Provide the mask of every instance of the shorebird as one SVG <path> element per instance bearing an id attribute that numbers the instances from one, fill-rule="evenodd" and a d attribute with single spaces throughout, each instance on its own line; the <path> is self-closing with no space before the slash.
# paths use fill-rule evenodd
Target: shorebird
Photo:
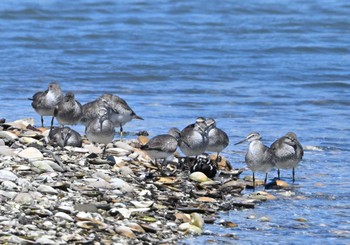
<path id="1" fill-rule="evenodd" d="M 54 114 L 51 121 L 51 126 L 52 128 L 55 116 L 59 124 L 63 126 L 66 125 L 74 125 L 78 123 L 82 115 L 82 107 L 80 103 L 76 100 L 74 94 L 71 92 L 67 92 L 62 101 L 59 102 L 56 106 L 54 110 Z"/>
<path id="2" fill-rule="evenodd" d="M 261 141 L 261 137 L 262 138 L 260 134 L 256 132 L 252 132 L 243 140 L 235 144 L 236 145 L 240 144 L 247 141 L 249 142 L 249 145 L 248 150 L 245 156 L 245 161 L 249 169 L 251 169 L 253 173 L 253 188 L 255 188 L 255 172 L 264 172 L 265 176 L 264 185 L 266 185 L 268 173 L 274 166 L 273 160 L 272 157 L 272 153 L 269 147 L 265 146 Z"/>
<path id="3" fill-rule="evenodd" d="M 145 120 L 144 119 L 136 114 L 130 107 L 125 100 L 115 95 L 109 94 L 108 93 L 103 95 L 100 98 L 106 105 L 112 109 L 112 112 L 110 116 L 111 121 L 114 123 L 115 127 L 119 127 L 120 129 L 120 139 L 122 142 L 123 130 L 123 125 L 124 125 L 133 119 Z"/>
<path id="4" fill-rule="evenodd" d="M 167 134 L 162 134 L 154 137 L 149 140 L 146 144 L 141 146 L 141 149 L 145 151 L 152 159 L 159 170 L 160 169 L 162 172 L 162 168 L 159 165 L 157 160 L 161 159 L 165 159 L 164 160 L 162 164 L 166 163 L 167 159 L 175 153 L 178 145 L 178 140 L 180 136 L 180 131 L 176 128 L 171 128 L 168 132 Z"/>
<path id="5" fill-rule="evenodd" d="M 186 162 L 188 162 L 190 156 L 196 156 L 202 154 L 206 149 L 208 145 L 209 141 L 207 133 L 207 126 L 204 119 L 205 118 L 199 117 L 194 124 L 191 124 L 186 127 L 181 131 L 180 136 L 179 143 L 179 147 L 186 157 Z"/>
<path id="6" fill-rule="evenodd" d="M 82 116 L 80 120 L 80 123 L 84 125 L 85 127 L 93 120 L 98 117 L 99 110 L 100 110 L 107 107 L 104 101 L 103 101 L 99 98 L 95 100 L 82 105 Z"/>
<path id="7" fill-rule="evenodd" d="M 48 89 L 45 91 L 41 91 L 34 94 L 32 98 L 29 99 L 33 101 L 31 105 L 35 110 L 41 117 L 41 124 L 43 128 L 44 126 L 44 116 L 53 116 L 54 110 L 56 106 L 63 98 L 62 92 L 60 87 L 59 84 L 53 82 L 49 84 Z"/>
<path id="8" fill-rule="evenodd" d="M 53 143 L 58 145 L 62 147 L 68 146 L 81 147 L 82 145 L 82 141 L 81 136 L 79 133 L 72 129 L 68 127 L 54 127 L 50 129 L 49 137 L 50 143 Z"/>
<path id="9" fill-rule="evenodd" d="M 102 155 L 104 156 L 106 149 L 108 143 L 112 142 L 115 134 L 115 128 L 113 122 L 110 120 L 109 109 L 100 109 L 96 118 L 89 123 L 85 130 L 86 136 L 89 140 L 90 142 L 103 144 L 105 145 L 103 151 Z"/>
<path id="10" fill-rule="evenodd" d="M 300 161 L 301 161 L 304 153 L 303 148 L 297 138 L 296 134 L 292 132 L 288 132 L 286 135 L 280 138 L 273 143 L 270 147 L 272 151 L 275 164 L 278 169 L 278 179 L 280 179 L 280 169 L 292 169 L 293 183 L 295 180 L 295 169 Z"/>
<path id="11" fill-rule="evenodd" d="M 227 147 L 229 143 L 229 139 L 227 134 L 222 130 L 216 127 L 216 123 L 214 119 L 212 118 L 208 118 L 205 122 L 208 128 L 208 130 L 207 128 L 208 134 L 209 142 L 206 150 L 212 152 L 216 152 L 217 154 L 216 158 L 216 162 L 218 162 L 220 152 Z"/>
<path id="12" fill-rule="evenodd" d="M 205 174 L 206 174 L 207 177 L 211 178 L 215 177 L 215 176 L 217 172 L 217 164 L 213 161 L 211 159 L 208 154 L 204 153 L 203 154 L 196 156 L 196 158 L 193 165 L 191 166 L 190 170 L 191 174 L 193 172 L 199 171 Z"/>

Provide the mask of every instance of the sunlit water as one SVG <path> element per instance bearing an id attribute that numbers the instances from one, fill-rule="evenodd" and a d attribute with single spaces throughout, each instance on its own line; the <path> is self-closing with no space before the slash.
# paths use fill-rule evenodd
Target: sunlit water
<path id="1" fill-rule="evenodd" d="M 238 228 L 226 228 L 217 224 L 205 226 L 205 230 L 214 234 L 191 238 L 182 242 L 191 244 L 218 243 L 266 243 L 283 244 L 288 243 L 349 244 L 350 238 L 349 166 L 350 146 L 349 108 L 350 104 L 350 30 L 350 4 L 346 1 L 229 1 L 141 1 L 24 1 L 0 1 L 0 66 L 1 116 L 9 121 L 34 116 L 36 124 L 40 125 L 40 118 L 31 107 L 29 98 L 37 91 L 46 89 L 49 82 L 54 80 L 60 83 L 64 91 L 73 91 L 80 102 L 85 103 L 94 99 L 106 92 L 114 93 L 127 100 L 136 113 L 144 117 L 144 121 L 133 121 L 124 127 L 127 132 L 146 130 L 153 136 L 165 132 L 172 126 L 181 128 L 194 121 L 197 116 L 214 117 L 217 121 L 217 125 L 229 134 L 231 143 L 223 154 L 229 159 L 234 167 L 243 167 L 246 145 L 232 145 L 253 130 L 262 133 L 264 143 L 268 145 L 288 131 L 296 132 L 303 146 L 316 146 L 321 151 L 306 151 L 302 162 L 296 172 L 297 179 L 292 191 L 296 194 L 288 198 L 271 191 L 279 199 L 259 204 L 255 209 L 222 213 L 219 219 L 238 223 Z M 291 185 L 291 171 L 282 171 L 283 179 Z M 225 234 L 235 234 L 238 240 L 221 236 Z M 270 222 L 261 222 L 260 217 L 268 217 Z M 77 131 L 84 132 L 83 126 L 76 126 Z M 252 174 L 247 170 L 241 177 Z M 277 177 L 274 170 L 269 177 Z M 300 222 L 297 218 L 303 218 L 307 222 Z"/>

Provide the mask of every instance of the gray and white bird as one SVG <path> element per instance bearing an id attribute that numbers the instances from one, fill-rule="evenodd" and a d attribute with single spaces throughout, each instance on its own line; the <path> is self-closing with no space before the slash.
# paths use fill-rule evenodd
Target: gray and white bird
<path id="1" fill-rule="evenodd" d="M 243 140 L 235 144 L 236 145 L 240 144 L 247 141 L 249 142 L 249 146 L 245 156 L 245 161 L 248 167 L 253 173 L 253 186 L 255 189 L 255 172 L 261 172 L 265 173 L 264 185 L 266 185 L 268 173 L 270 170 L 274 168 L 274 165 L 272 153 L 269 147 L 265 146 L 261 141 L 262 138 L 260 134 L 256 132 L 248 133 L 248 136 Z"/>
<path id="2" fill-rule="evenodd" d="M 288 132 L 286 135 L 280 138 L 273 143 L 270 147 L 273 154 L 273 158 L 276 166 L 278 169 L 278 179 L 280 179 L 280 169 L 292 169 L 293 183 L 295 180 L 295 169 L 303 157 L 304 152 L 302 146 L 298 140 L 296 134 L 293 132 Z"/>
<path id="3" fill-rule="evenodd" d="M 108 93 L 103 95 L 100 98 L 108 107 L 112 109 L 112 111 L 110 117 L 111 121 L 114 123 L 115 127 L 119 127 L 120 129 L 120 140 L 122 140 L 123 132 L 123 126 L 127 123 L 134 119 L 144 120 L 144 119 L 136 114 L 130 107 L 125 100 L 115 95 L 109 94 Z"/>
<path id="4" fill-rule="evenodd" d="M 80 103 L 76 100 L 75 99 L 75 94 L 71 92 L 67 92 L 63 99 L 56 106 L 54 112 L 54 114 L 51 121 L 51 128 L 53 125 L 54 119 L 56 116 L 56 119 L 60 125 L 64 126 L 65 125 L 74 125 L 78 123 L 82 115 L 82 107 Z"/>
<path id="5" fill-rule="evenodd" d="M 93 120 L 99 116 L 99 110 L 104 110 L 102 109 L 106 108 L 106 104 L 99 98 L 95 100 L 82 105 L 82 116 L 80 120 L 80 123 L 84 125 L 85 127 Z"/>
<path id="6" fill-rule="evenodd" d="M 50 130 L 48 138 L 49 138 L 49 142 L 52 144 L 56 144 L 62 147 L 68 146 L 81 147 L 82 145 L 82 139 L 80 134 L 74 130 L 68 127 L 54 127 L 50 129 Z"/>
<path id="7" fill-rule="evenodd" d="M 216 121 L 212 118 L 208 118 L 205 122 L 208 128 L 207 130 L 208 134 L 209 142 L 206 150 L 208 151 L 217 153 L 216 162 L 218 162 L 220 152 L 228 146 L 229 142 L 229 138 L 227 134 L 222 130 L 221 129 L 216 127 Z"/>
<path id="8" fill-rule="evenodd" d="M 104 144 L 103 154 L 102 155 L 104 156 L 106 149 L 108 143 L 112 142 L 115 134 L 115 128 L 113 123 L 110 119 L 110 115 L 109 114 L 108 109 L 100 109 L 99 112 L 98 116 L 87 125 L 85 131 L 86 136 L 90 142 Z"/>
<path id="9" fill-rule="evenodd" d="M 154 162 L 158 169 L 162 171 L 162 168 L 158 165 L 158 160 L 163 159 L 164 159 L 162 165 L 164 165 L 169 157 L 173 155 L 176 151 L 178 144 L 178 140 L 180 136 L 180 131 L 176 128 L 172 128 L 167 132 L 169 133 L 165 134 L 158 135 L 150 139 L 146 144 L 141 146 L 141 149 L 145 151 L 151 158 Z"/>
<path id="10" fill-rule="evenodd" d="M 184 128 L 180 133 L 179 146 L 181 150 L 186 157 L 186 162 L 188 162 L 190 156 L 196 156 L 201 154 L 204 153 L 208 145 L 209 141 L 207 133 L 207 126 L 204 119 L 205 118 L 199 117 L 194 124 L 191 124 Z"/>
<path id="11" fill-rule="evenodd" d="M 62 92 L 59 84 L 53 82 L 51 83 L 50 83 L 47 90 L 45 91 L 41 91 L 34 94 L 32 98 L 29 99 L 33 101 L 31 105 L 35 110 L 41 117 L 41 124 L 43 128 L 44 126 L 44 116 L 53 116 L 55 107 L 63 98 Z"/>

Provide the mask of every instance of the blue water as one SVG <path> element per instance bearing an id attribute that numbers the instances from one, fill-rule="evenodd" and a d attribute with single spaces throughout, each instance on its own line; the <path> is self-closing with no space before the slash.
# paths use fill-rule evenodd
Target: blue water
<path id="1" fill-rule="evenodd" d="M 225 228 L 217 224 L 204 226 L 212 235 L 195 237 L 182 242 L 190 244 L 220 243 L 325 244 L 350 244 L 350 195 L 349 190 L 350 126 L 350 45 L 350 3 L 343 1 L 270 0 L 266 1 L 199 1 L 193 0 L 179 1 L 171 0 L 147 1 L 141 0 L 119 1 L 76 1 L 32 0 L 18 1 L 2 0 L 0 4 L 0 96 L 1 106 L 0 115 L 9 121 L 27 117 L 34 117 L 36 124 L 40 125 L 40 118 L 35 113 L 27 99 L 37 91 L 46 89 L 48 83 L 54 80 L 60 83 L 64 91 L 73 91 L 80 102 L 85 103 L 94 99 L 106 92 L 114 93 L 127 100 L 136 113 L 145 118 L 145 121 L 133 121 L 125 126 L 125 130 L 131 132 L 147 130 L 151 136 L 166 132 L 168 128 L 175 126 L 180 128 L 194 121 L 197 116 L 214 117 L 217 121 L 217 125 L 228 133 L 231 143 L 223 154 L 229 159 L 234 167 L 243 167 L 246 145 L 232 145 L 254 130 L 262 133 L 264 143 L 268 145 L 288 131 L 296 132 L 303 146 L 315 146 L 322 151 L 310 150 L 305 152 L 305 156 L 296 173 L 297 180 L 292 190 L 296 195 L 284 197 L 272 191 L 279 199 L 264 203 L 251 210 L 222 213 L 219 219 L 238 223 L 238 228 Z M 282 171 L 283 179 L 291 184 L 291 171 Z M 235 234 L 239 240 L 223 237 L 224 234 Z M 270 222 L 259 221 L 262 216 L 268 217 Z M 307 222 L 299 222 L 296 218 L 304 218 Z M 83 133 L 83 128 L 77 125 L 77 130 Z M 252 174 L 246 170 L 242 177 Z M 252 215 L 257 218 L 246 219 Z M 273 172 L 271 178 L 277 175 Z"/>

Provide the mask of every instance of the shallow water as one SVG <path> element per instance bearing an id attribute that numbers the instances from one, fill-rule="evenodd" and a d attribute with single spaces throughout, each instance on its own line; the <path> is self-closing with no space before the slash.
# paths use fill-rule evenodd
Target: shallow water
<path id="1" fill-rule="evenodd" d="M 0 100 L 2 105 L 0 116 L 10 121 L 25 117 L 34 117 L 36 124 L 40 125 L 40 119 L 31 107 L 28 99 L 37 91 L 46 89 L 48 83 L 53 80 L 59 82 L 64 91 L 73 91 L 80 102 L 88 102 L 107 92 L 116 94 L 127 100 L 136 113 L 145 118 L 145 121 L 133 121 L 125 126 L 125 130 L 131 132 L 146 130 L 153 136 L 165 132 L 172 126 L 181 128 L 194 121 L 197 116 L 214 117 L 217 121 L 217 125 L 229 134 L 231 143 L 223 154 L 229 159 L 234 167 L 243 167 L 246 145 L 232 145 L 254 130 L 262 133 L 264 143 L 268 145 L 288 131 L 296 132 L 303 146 L 316 146 L 320 151 L 307 151 L 296 173 L 297 179 L 292 191 L 296 195 L 286 198 L 272 191 L 278 200 L 266 202 L 251 210 L 222 213 L 220 219 L 238 223 L 238 228 L 225 228 L 218 225 L 206 225 L 205 229 L 214 235 L 195 237 L 182 242 L 190 244 L 219 243 L 265 243 L 280 244 L 289 243 L 348 244 L 350 240 L 349 164 L 350 150 L 349 106 L 350 76 L 349 20 L 350 4 L 345 1 L 268 1 L 228 2 L 220 3 L 213 1 L 173 1 L 169 0 L 151 1 L 134 0 L 126 1 L 73 1 L 65 4 L 60 1 L 25 0 L 20 3 L 6 0 L 0 2 L 0 56 L 2 61 L 0 68 Z M 291 184 L 291 171 L 282 171 L 283 179 Z M 224 234 L 235 234 L 238 240 L 219 236 Z M 270 222 L 259 221 L 262 216 L 268 217 Z M 80 126 L 75 126 L 81 133 L 85 130 Z M 276 172 L 270 172 L 270 179 L 276 176 Z M 304 218 L 307 222 L 299 222 L 296 218 Z M 252 174 L 247 170 L 242 177 Z M 246 219 L 253 214 L 256 218 Z"/>

